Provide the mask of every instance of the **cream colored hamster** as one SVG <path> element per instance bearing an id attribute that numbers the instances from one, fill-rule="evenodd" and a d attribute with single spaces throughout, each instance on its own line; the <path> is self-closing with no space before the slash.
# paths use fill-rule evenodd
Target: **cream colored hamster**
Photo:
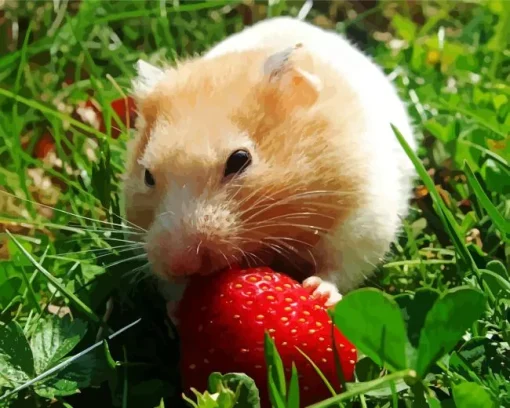
<path id="1" fill-rule="evenodd" d="M 415 141 L 405 108 L 391 83 L 372 61 L 339 35 L 289 17 L 279 17 L 258 23 L 222 41 L 203 56 L 183 61 L 173 67 L 158 68 L 140 60 L 133 88 L 139 111 L 138 134 L 130 147 L 125 191 L 128 220 L 148 230 L 145 238 L 147 255 L 153 271 L 181 289 L 189 275 L 215 272 L 231 264 L 240 263 L 252 266 L 267 264 L 305 280 L 304 285 L 316 296 L 322 296 L 331 306 L 341 298 L 338 291 L 345 292 L 362 283 L 388 251 L 407 212 L 414 169 L 394 136 L 389 123 L 396 125 L 414 149 Z"/>

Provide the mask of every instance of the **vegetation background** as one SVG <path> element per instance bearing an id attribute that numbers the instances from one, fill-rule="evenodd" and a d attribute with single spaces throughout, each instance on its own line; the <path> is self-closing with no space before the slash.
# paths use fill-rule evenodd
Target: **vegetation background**
<path id="1" fill-rule="evenodd" d="M 130 238 L 141 231 L 122 222 L 122 199 L 119 193 L 125 145 L 131 136 L 134 111 L 127 94 L 137 58 L 155 61 L 200 53 L 226 36 L 270 15 L 297 14 L 303 1 L 114 1 L 84 0 L 24 1 L 2 0 L 0 4 L 0 396 L 1 407 L 87 407 L 94 406 L 179 407 L 180 388 L 175 365 L 178 357 L 174 332 L 166 321 L 164 305 L 157 295 L 144 258 L 132 253 L 136 245 Z M 380 63 L 399 88 L 416 125 L 421 145 L 416 163 L 421 178 L 416 183 L 413 210 L 391 255 L 366 285 L 378 289 L 381 313 L 373 318 L 374 304 L 350 310 L 346 301 L 341 321 L 372 316 L 374 336 L 381 325 L 403 325 L 384 308 L 398 304 L 404 312 L 406 333 L 385 351 L 390 356 L 409 347 L 428 361 L 417 383 L 410 380 L 410 369 L 417 370 L 411 358 L 389 366 L 353 327 L 343 326 L 362 353 L 357 366 L 358 387 L 346 404 L 365 407 L 510 407 L 510 281 L 509 277 L 510 151 L 510 2 L 506 0 L 454 1 L 378 0 L 364 1 L 316 1 L 306 20 L 343 33 Z M 433 308 L 435 298 L 450 300 L 442 302 L 442 321 Z M 50 371 L 67 359 L 84 353 L 62 370 Z M 426 338 L 437 353 L 423 357 Z M 421 301 L 421 307 L 413 310 L 412 299 Z M 366 385 L 379 380 L 377 391 Z M 363 289 L 357 295 L 363 303 Z"/>

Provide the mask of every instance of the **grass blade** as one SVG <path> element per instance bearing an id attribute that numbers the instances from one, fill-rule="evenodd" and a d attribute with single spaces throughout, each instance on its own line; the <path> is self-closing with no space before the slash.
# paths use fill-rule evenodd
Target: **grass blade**
<path id="1" fill-rule="evenodd" d="M 270 369 L 268 379 L 269 390 L 269 394 L 271 402 L 274 408 L 286 408 L 285 403 L 276 384 L 272 374 L 272 371 Z"/>
<path id="2" fill-rule="evenodd" d="M 297 369 L 294 363 L 292 365 L 292 371 L 287 399 L 287 408 L 300 408 L 300 400 L 299 381 Z"/>
<path id="3" fill-rule="evenodd" d="M 26 251 L 26 250 L 12 234 L 7 229 L 7 233 L 19 249 L 46 278 L 74 304 L 81 311 L 91 320 L 97 323 L 101 322 L 100 318 L 86 305 L 77 297 L 72 293 L 67 290 L 57 279 L 38 262 L 34 258 L 31 254 Z"/>
<path id="4" fill-rule="evenodd" d="M 433 203 L 434 208 L 444 227 L 460 256 L 465 263 L 474 273 L 480 280 L 480 272 L 463 239 L 458 229 L 458 225 L 453 216 L 444 203 L 438 192 L 432 179 L 427 172 L 423 164 L 409 145 L 399 130 L 392 124 L 391 126 L 399 142 L 413 164 L 418 174 L 428 190 Z"/>
<path id="5" fill-rule="evenodd" d="M 337 394 L 334 389 L 330 383 L 318 367 L 309 356 L 306 355 L 302 350 L 297 347 L 296 348 L 299 353 L 303 355 L 312 366 L 320 377 L 329 390 L 333 396 L 337 395 Z"/>
<path id="6" fill-rule="evenodd" d="M 502 216 L 486 194 L 477 179 L 473 171 L 466 160 L 464 163 L 464 171 L 467 177 L 468 183 L 477 198 L 491 219 L 497 227 L 505 236 L 505 240 L 508 240 L 507 235 L 510 234 L 510 223 Z"/>
<path id="7" fill-rule="evenodd" d="M 0 88 L 0 94 L 17 102 L 20 102 L 25 105 L 29 107 L 37 110 L 43 113 L 57 118 L 62 121 L 66 121 L 77 128 L 83 131 L 92 133 L 95 137 L 96 136 L 102 140 L 105 139 L 105 135 L 101 132 L 90 126 L 89 126 L 58 111 L 50 108 L 34 100 L 30 100 L 14 93 L 6 89 Z"/>
<path id="8" fill-rule="evenodd" d="M 377 379 L 359 384 L 353 389 L 337 395 L 315 404 L 311 405 L 305 408 L 324 408 L 331 407 L 338 404 L 339 402 L 349 400 L 356 396 L 365 394 L 384 385 L 384 384 L 391 383 L 400 379 L 409 378 L 412 382 L 416 377 L 416 373 L 412 370 L 404 370 L 402 371 L 396 372 Z"/>
<path id="9" fill-rule="evenodd" d="M 286 381 L 284 372 L 283 363 L 279 354 L 273 341 L 266 331 L 265 336 L 264 346 L 266 365 L 267 363 L 269 374 L 268 378 L 274 378 L 275 384 L 281 396 L 286 396 Z"/>

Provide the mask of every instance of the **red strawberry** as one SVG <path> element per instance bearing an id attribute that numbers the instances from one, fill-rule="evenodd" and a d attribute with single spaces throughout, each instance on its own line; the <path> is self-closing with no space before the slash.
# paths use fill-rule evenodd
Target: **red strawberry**
<path id="1" fill-rule="evenodd" d="M 110 103 L 111 108 L 116 114 L 124 125 L 130 128 L 134 127 L 136 116 L 136 107 L 133 98 L 129 97 L 125 98 L 121 98 L 114 100 Z M 85 103 L 83 108 L 78 112 L 83 120 L 96 128 L 103 133 L 106 132 L 106 126 L 102 112 L 99 109 L 91 100 L 87 100 Z M 116 138 L 120 135 L 121 131 L 120 127 L 116 120 L 112 117 L 110 121 L 112 138 Z"/>
<path id="2" fill-rule="evenodd" d="M 129 128 L 133 128 L 136 116 L 135 105 L 135 101 L 130 97 L 117 99 L 111 102 L 111 106 L 122 122 L 125 125 Z M 111 124 L 112 128 L 112 137 L 116 138 L 120 135 L 120 131 L 119 126 L 116 121 L 112 118 Z"/>
<path id="3" fill-rule="evenodd" d="M 34 149 L 34 153 L 36 158 L 40 159 L 44 159 L 50 152 L 55 149 L 55 141 L 50 133 L 46 132 L 39 139 L 36 143 Z"/>
<path id="4" fill-rule="evenodd" d="M 301 402 L 303 406 L 317 402 L 331 396 L 327 388 L 312 366 L 299 352 L 296 347 L 302 350 L 319 368 L 333 386 L 339 391 L 332 341 L 332 323 L 324 306 L 310 296 L 300 284 L 285 275 L 277 273 L 266 267 L 244 270 L 237 267 L 217 274 L 193 278 L 186 289 L 176 314 L 179 321 L 179 330 L 181 342 L 181 369 L 184 391 L 188 392 L 191 387 L 205 392 L 209 374 L 215 371 L 223 373 L 242 371 L 254 379 L 260 391 L 263 407 L 268 407 L 267 374 L 264 357 L 264 331 L 270 332 L 281 357 L 288 376 L 294 361 L 300 377 Z M 357 357 L 356 350 L 335 327 L 334 332 L 335 342 L 345 379 L 351 382 Z"/>

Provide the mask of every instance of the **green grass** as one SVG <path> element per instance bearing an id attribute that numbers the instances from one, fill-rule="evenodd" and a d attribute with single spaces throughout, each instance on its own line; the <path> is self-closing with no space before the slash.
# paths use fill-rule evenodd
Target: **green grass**
<path id="1" fill-rule="evenodd" d="M 144 260 L 134 255 L 131 239 L 139 230 L 123 223 L 119 190 L 126 142 L 133 136 L 110 108 L 110 102 L 127 95 L 136 59 L 165 60 L 203 52 L 212 44 L 241 29 L 247 20 L 283 13 L 296 15 L 303 2 L 278 2 L 269 9 L 263 1 L 251 6 L 225 1 L 84 1 L 64 2 L 36 1 L 6 2 L 0 22 L 0 322 L 0 396 L 25 385 L 24 389 L 0 400 L 0 407 L 88 407 L 100 400 L 100 406 L 180 407 L 175 334 L 166 320 L 164 304 L 147 275 Z M 503 0 L 456 2 L 379 1 L 372 9 L 368 3 L 317 1 L 307 19 L 344 32 L 377 61 L 393 79 L 408 104 L 421 143 L 417 157 L 409 152 L 419 173 L 412 209 L 391 255 L 364 288 L 347 295 L 335 310 L 335 321 L 363 355 L 357 365 L 357 383 L 349 385 L 347 392 L 316 406 L 338 406 L 338 401 L 353 407 L 510 407 L 510 142 L 510 2 Z M 107 126 L 103 133 L 76 115 L 76 108 L 92 97 L 102 110 Z M 273 372 L 280 383 L 272 387 L 278 401 L 296 402 L 297 380 L 294 376 L 289 387 L 281 384 L 281 373 Z M 41 161 L 39 140 L 48 132 L 54 138 L 56 151 Z M 386 328 L 391 333 L 391 343 L 373 343 Z M 118 138 L 112 136 L 111 117 L 123 131 Z M 200 407 L 215 407 L 211 399 Z M 69 365 L 62 362 L 74 355 Z"/>

